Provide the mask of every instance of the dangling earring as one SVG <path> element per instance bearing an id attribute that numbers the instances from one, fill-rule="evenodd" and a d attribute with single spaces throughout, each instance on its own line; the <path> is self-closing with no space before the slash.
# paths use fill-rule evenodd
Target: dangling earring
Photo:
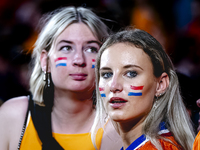
<path id="1" fill-rule="evenodd" d="M 44 71 L 43 80 L 44 81 L 46 81 L 46 71 Z"/>
<path id="2" fill-rule="evenodd" d="M 153 108 L 152 108 L 155 112 L 155 110 L 158 106 L 158 100 L 156 96 L 156 99 L 153 105 Z"/>
<path id="3" fill-rule="evenodd" d="M 93 107 L 97 106 L 96 105 L 96 89 L 94 89 L 92 96 L 93 103 Z"/>
<path id="4" fill-rule="evenodd" d="M 51 74 L 50 72 L 46 72 L 46 79 L 43 93 L 43 97 L 44 103 L 45 105 L 48 110 L 52 111 L 53 104 L 54 100 L 54 86 L 51 78 Z"/>
<path id="5" fill-rule="evenodd" d="M 106 115 L 104 119 L 105 124 L 106 123 L 108 119 L 108 114 L 106 112 Z"/>
<path id="6" fill-rule="evenodd" d="M 155 110 L 158 106 L 158 100 L 160 96 L 160 94 L 156 94 L 155 97 L 155 98 L 152 109 L 153 109 L 154 113 L 155 111 Z"/>
<path id="7" fill-rule="evenodd" d="M 50 73 L 47 73 L 47 87 L 50 87 L 51 82 L 50 79 Z"/>
<path id="8" fill-rule="evenodd" d="M 158 106 L 158 101 L 160 100 L 158 100 L 162 95 L 163 97 L 164 93 L 159 93 L 161 94 L 156 94 L 155 96 L 155 100 L 153 106 L 152 110 L 153 108 L 154 112 L 155 110 Z"/>

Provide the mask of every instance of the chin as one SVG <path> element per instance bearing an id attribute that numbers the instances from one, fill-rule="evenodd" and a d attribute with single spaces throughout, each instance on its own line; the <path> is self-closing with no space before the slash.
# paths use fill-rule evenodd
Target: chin
<path id="1" fill-rule="evenodd" d="M 124 117 L 121 115 L 109 115 L 112 120 L 116 122 L 121 122 L 126 121 L 125 117 Z"/>
<path id="2" fill-rule="evenodd" d="M 78 86 L 74 86 L 73 88 L 70 88 L 74 90 L 72 91 L 83 92 L 87 92 L 85 93 L 89 92 L 93 92 L 94 91 L 94 87 L 93 89 L 90 85 L 90 87 L 82 85 Z"/>
<path id="3" fill-rule="evenodd" d="M 84 88 L 80 88 L 76 87 L 78 88 L 75 87 L 70 89 L 72 90 L 70 91 L 79 92 L 85 92 L 88 91 Z"/>

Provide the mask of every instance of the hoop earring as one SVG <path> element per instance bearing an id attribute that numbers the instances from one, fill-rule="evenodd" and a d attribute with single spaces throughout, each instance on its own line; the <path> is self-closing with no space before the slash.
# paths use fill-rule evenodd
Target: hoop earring
<path id="1" fill-rule="evenodd" d="M 54 86 L 51 78 L 51 74 L 52 73 L 48 72 L 46 74 L 46 80 L 43 92 L 43 100 L 45 105 L 48 110 L 52 111 L 53 104 L 54 100 Z"/>

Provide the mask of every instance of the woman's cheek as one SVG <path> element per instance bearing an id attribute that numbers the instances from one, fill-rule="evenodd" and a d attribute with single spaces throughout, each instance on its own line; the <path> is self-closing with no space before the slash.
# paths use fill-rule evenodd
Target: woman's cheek
<path id="1" fill-rule="evenodd" d="M 99 87 L 100 96 L 103 98 L 106 97 L 106 94 L 104 90 L 105 88 L 101 86 L 102 87 Z"/>
<path id="2" fill-rule="evenodd" d="M 58 57 L 53 61 L 55 62 L 55 66 L 56 68 L 61 67 L 66 67 L 67 65 L 67 57 Z"/>
<path id="3" fill-rule="evenodd" d="M 96 60 L 94 59 L 92 59 L 92 69 L 95 69 L 95 64 Z"/>
<path id="4" fill-rule="evenodd" d="M 130 88 L 128 92 L 128 96 L 142 96 L 144 85 L 140 86 L 138 86 L 130 85 Z"/>

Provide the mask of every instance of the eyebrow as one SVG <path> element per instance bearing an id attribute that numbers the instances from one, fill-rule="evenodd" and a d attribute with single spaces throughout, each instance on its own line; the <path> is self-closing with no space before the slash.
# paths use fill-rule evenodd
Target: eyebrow
<path id="1" fill-rule="evenodd" d="M 94 40 L 86 42 L 89 44 L 91 43 L 95 43 L 99 45 L 99 46 L 103 45 L 99 42 Z"/>
<path id="2" fill-rule="evenodd" d="M 62 40 L 58 42 L 58 44 L 62 43 L 66 43 L 73 44 L 73 42 L 71 41 L 66 40 Z M 88 44 L 95 43 L 99 45 L 100 47 L 101 45 L 101 43 L 97 41 L 93 40 L 89 41 L 87 41 Z"/>
<path id="3" fill-rule="evenodd" d="M 122 68 L 126 68 L 124 69 L 135 67 L 141 69 L 142 70 L 144 69 L 137 65 L 133 65 L 129 64 L 131 65 L 126 65 Z M 100 68 L 100 70 L 111 70 L 111 68 L 107 67 L 104 67 Z"/>
<path id="4" fill-rule="evenodd" d="M 126 68 L 124 69 L 129 68 L 135 67 L 140 69 L 143 70 L 143 68 L 139 67 L 141 66 L 135 65 L 129 64 L 131 65 L 126 65 L 122 68 Z"/>
<path id="5" fill-rule="evenodd" d="M 99 71 L 104 70 L 111 70 L 111 68 L 107 67 L 103 67 L 99 69 L 101 70 Z"/>

